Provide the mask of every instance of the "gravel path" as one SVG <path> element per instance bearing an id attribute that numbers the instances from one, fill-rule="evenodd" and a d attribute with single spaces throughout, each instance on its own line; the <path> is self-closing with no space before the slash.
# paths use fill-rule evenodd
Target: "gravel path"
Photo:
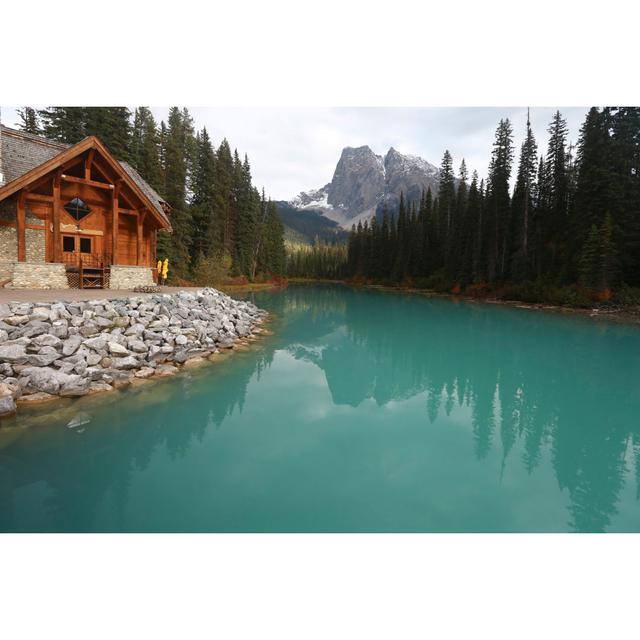
<path id="1" fill-rule="evenodd" d="M 132 297 L 148 297 L 155 294 L 136 293 L 130 290 L 91 289 L 14 289 L 0 288 L 0 304 L 12 302 L 40 302 L 96 300 L 111 299 L 122 299 Z M 203 287 L 173 287 L 167 286 L 160 288 L 160 293 L 174 294 L 183 291 L 195 292 Z"/>

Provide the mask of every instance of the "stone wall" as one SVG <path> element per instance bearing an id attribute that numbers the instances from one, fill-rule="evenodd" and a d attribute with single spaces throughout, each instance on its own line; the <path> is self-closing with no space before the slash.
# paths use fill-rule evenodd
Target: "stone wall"
<path id="1" fill-rule="evenodd" d="M 12 262 L 17 260 L 17 230 L 13 227 L 0 225 L 0 261 L 7 262 Z"/>
<path id="2" fill-rule="evenodd" d="M 29 262 L 15 262 L 13 265 L 13 280 L 10 288 L 33 289 L 31 288 L 46 289 L 65 289 L 69 288 L 66 273 L 65 265 L 61 263 Z"/>
<path id="3" fill-rule="evenodd" d="M 26 262 L 45 262 L 45 229 L 27 229 L 25 231 Z M 31 224 L 41 226 L 45 226 L 45 222 L 32 213 L 28 204 L 26 205 L 25 220 L 26 224 Z"/>
<path id="4" fill-rule="evenodd" d="M 109 288 L 114 289 L 133 289 L 138 286 L 153 286 L 154 284 L 151 267 L 112 265 L 110 269 L 110 279 Z"/>
<path id="5" fill-rule="evenodd" d="M 45 230 L 29 229 L 25 229 L 26 262 L 45 262 Z"/>
<path id="6" fill-rule="evenodd" d="M 11 279 L 13 275 L 13 268 L 14 262 L 2 260 L 0 258 L 0 282 Z"/>
<path id="7" fill-rule="evenodd" d="M 17 258 L 17 232 L 15 227 L 11 227 L 0 224 L 0 281 L 8 279 L 12 277 L 13 269 L 13 263 Z M 3 222 L 15 223 L 16 217 L 16 201 L 11 198 L 0 202 L 0 221 Z"/>
<path id="8" fill-rule="evenodd" d="M 0 279 L 6 279 L 2 276 L 10 269 L 10 263 L 17 261 L 17 228 L 0 225 Z M 25 233 L 26 262 L 45 262 L 45 229 L 32 229 L 26 228 Z M 0 220 L 16 224 L 16 202 L 12 199 L 0 202 Z M 27 205 L 25 220 L 26 224 L 43 225 L 43 221 L 32 213 Z"/>

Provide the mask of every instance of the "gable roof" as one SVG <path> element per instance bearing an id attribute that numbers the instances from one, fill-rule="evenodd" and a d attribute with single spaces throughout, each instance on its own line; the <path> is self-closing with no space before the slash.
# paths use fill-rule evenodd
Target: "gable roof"
<path id="1" fill-rule="evenodd" d="M 166 209 L 171 208 L 128 162 L 115 160 L 97 137 L 91 136 L 74 145 L 63 143 L 10 128 L 0 124 L 0 174 L 4 175 L 5 184 L 0 186 L 0 201 L 20 188 L 14 182 L 39 168 L 46 163 L 52 165 L 47 171 L 55 168 L 54 158 L 61 156 L 61 162 L 69 155 L 69 150 L 77 148 L 77 152 L 81 153 L 87 148 L 97 147 L 123 171 L 133 190 L 145 200 L 164 223 L 166 227 L 171 228 Z"/>

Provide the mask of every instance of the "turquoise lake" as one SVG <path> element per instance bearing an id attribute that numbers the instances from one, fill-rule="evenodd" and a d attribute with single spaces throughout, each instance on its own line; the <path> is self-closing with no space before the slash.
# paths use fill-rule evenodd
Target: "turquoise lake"
<path id="1" fill-rule="evenodd" d="M 251 300 L 274 314 L 269 326 L 273 334 L 212 364 L 167 379 L 108 394 L 26 410 L 0 425 L 0 531 L 89 532 L 560 532 L 640 531 L 640 328 L 578 316 L 334 286 L 293 286 L 281 291 L 252 294 Z"/>

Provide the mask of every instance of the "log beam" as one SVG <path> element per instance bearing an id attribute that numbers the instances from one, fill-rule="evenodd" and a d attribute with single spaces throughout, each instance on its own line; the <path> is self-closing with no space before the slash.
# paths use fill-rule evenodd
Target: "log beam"
<path id="1" fill-rule="evenodd" d="M 119 221 L 119 206 L 118 206 L 120 187 L 120 182 L 113 188 L 112 201 L 112 218 L 111 222 L 112 232 L 112 257 L 111 264 L 118 265 L 118 243 Z"/>
<path id="2" fill-rule="evenodd" d="M 17 247 L 18 261 L 22 262 L 26 262 L 26 239 L 25 226 L 26 222 L 25 201 L 25 194 L 23 190 L 18 197 L 17 206 Z"/>
<path id="3" fill-rule="evenodd" d="M 27 201 L 41 202 L 50 203 L 53 201 L 53 196 L 49 195 L 27 192 L 26 197 Z"/>
<path id="4" fill-rule="evenodd" d="M 53 262 L 62 262 L 62 253 L 60 229 L 61 203 L 61 190 L 60 186 L 61 182 L 61 174 L 59 171 L 54 178 L 53 185 L 53 213 L 52 217 L 53 229 Z"/>
<path id="5" fill-rule="evenodd" d="M 110 190 L 114 188 L 114 184 L 105 183 L 84 178 L 80 178 L 63 174 L 61 177 L 65 182 L 77 183 L 91 186 L 97 188 L 103 189 Z"/>
<path id="6" fill-rule="evenodd" d="M 157 265 L 157 229 L 153 229 L 151 233 L 151 266 L 156 267 Z"/>
<path id="7" fill-rule="evenodd" d="M 93 148 L 89 150 L 89 151 L 85 160 L 84 170 L 85 180 L 91 180 L 91 170 L 94 157 L 95 153 L 95 149 Z"/>
<path id="8" fill-rule="evenodd" d="M 143 255 L 143 227 L 144 221 L 146 214 L 146 210 L 138 211 L 137 224 L 137 231 L 136 235 L 137 245 L 137 266 L 144 266 Z"/>

